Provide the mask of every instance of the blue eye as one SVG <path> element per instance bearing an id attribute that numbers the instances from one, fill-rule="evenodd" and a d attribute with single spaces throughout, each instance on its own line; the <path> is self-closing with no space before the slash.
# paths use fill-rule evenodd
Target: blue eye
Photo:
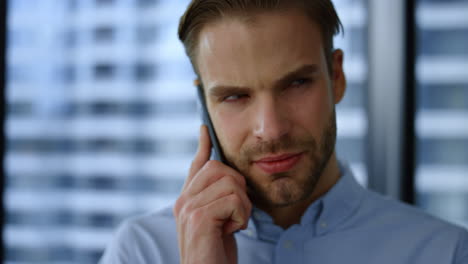
<path id="1" fill-rule="evenodd" d="M 292 86 L 301 86 L 309 82 L 311 80 L 306 78 L 300 78 L 302 79 L 298 79 L 292 82 L 291 85 Z"/>
<path id="2" fill-rule="evenodd" d="M 224 97 L 223 100 L 225 102 L 234 102 L 242 99 L 247 97 L 247 95 L 245 94 L 234 94 L 236 95 L 232 95 Z"/>

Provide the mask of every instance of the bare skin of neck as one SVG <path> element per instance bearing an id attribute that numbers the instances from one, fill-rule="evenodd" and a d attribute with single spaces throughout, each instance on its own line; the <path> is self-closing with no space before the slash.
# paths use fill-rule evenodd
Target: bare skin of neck
<path id="1" fill-rule="evenodd" d="M 259 208 L 265 211 L 273 218 L 276 225 L 280 226 L 284 229 L 286 229 L 292 225 L 299 223 L 302 216 L 309 206 L 311 204 L 316 200 L 322 196 L 331 189 L 340 178 L 340 173 L 335 151 L 330 158 L 313 192 L 309 198 L 305 200 L 286 207 L 276 208 Z"/>

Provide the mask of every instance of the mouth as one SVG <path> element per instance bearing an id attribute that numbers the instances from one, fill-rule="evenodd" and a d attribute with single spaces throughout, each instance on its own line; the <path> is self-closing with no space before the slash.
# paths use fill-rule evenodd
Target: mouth
<path id="1" fill-rule="evenodd" d="M 271 174 L 285 172 L 291 170 L 300 160 L 304 153 L 300 152 L 301 153 L 291 153 L 276 155 L 267 156 L 253 162 L 255 166 L 257 166 L 267 174 Z"/>

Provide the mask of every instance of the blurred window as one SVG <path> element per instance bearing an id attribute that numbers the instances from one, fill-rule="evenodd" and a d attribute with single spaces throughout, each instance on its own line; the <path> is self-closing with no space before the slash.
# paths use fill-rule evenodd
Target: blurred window
<path id="1" fill-rule="evenodd" d="M 94 78 L 97 80 L 111 79 L 115 76 L 116 66 L 112 64 L 108 63 L 99 63 L 94 66 Z"/>
<path id="2" fill-rule="evenodd" d="M 99 6 L 106 6 L 114 4 L 117 1 L 115 0 L 95 0 L 96 5 Z"/>
<path id="3" fill-rule="evenodd" d="M 418 45 L 417 66 L 417 98 L 419 103 L 418 107 L 416 124 L 417 132 L 417 152 L 418 161 L 416 179 L 416 192 L 417 204 L 431 213 L 445 219 L 468 227 L 468 208 L 466 204 L 468 196 L 468 70 L 468 0 L 462 0 L 418 0 L 417 11 L 417 41 Z"/>
<path id="4" fill-rule="evenodd" d="M 101 26 L 94 29 L 94 39 L 97 43 L 110 42 L 114 41 L 115 37 L 115 29 L 110 26 Z"/>

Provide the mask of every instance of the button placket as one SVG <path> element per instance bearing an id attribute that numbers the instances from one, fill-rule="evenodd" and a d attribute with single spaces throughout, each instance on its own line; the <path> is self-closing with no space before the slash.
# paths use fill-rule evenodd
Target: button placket
<path id="1" fill-rule="evenodd" d="M 322 220 L 320 223 L 320 227 L 323 228 L 327 228 L 328 226 L 327 222 Z"/>
<path id="2" fill-rule="evenodd" d="M 277 263 L 300 263 L 299 259 L 302 259 L 302 253 L 300 240 L 300 230 L 298 226 L 292 226 L 289 230 L 285 231 L 279 240 L 277 246 L 275 261 Z"/>
<path id="3" fill-rule="evenodd" d="M 292 249 L 294 246 L 293 242 L 291 240 L 287 240 L 283 242 L 283 247 L 286 249 Z"/>
<path id="4" fill-rule="evenodd" d="M 315 230 L 317 235 L 321 235 L 325 234 L 328 230 L 329 224 L 326 220 L 322 219 L 320 219 L 317 222 L 316 226 L 315 224 Z"/>

